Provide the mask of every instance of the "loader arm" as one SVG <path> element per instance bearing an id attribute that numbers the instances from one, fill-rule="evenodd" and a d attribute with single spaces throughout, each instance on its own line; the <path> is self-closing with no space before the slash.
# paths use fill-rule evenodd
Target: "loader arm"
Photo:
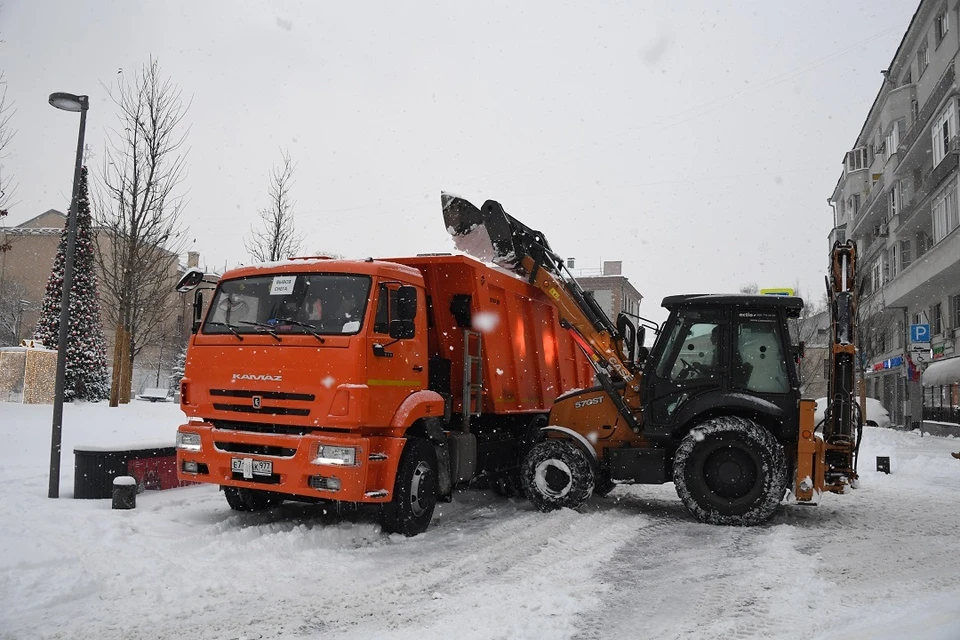
<path id="1" fill-rule="evenodd" d="M 812 426 L 812 410 L 809 420 L 801 420 L 795 492 L 798 501 L 812 501 L 817 493 L 825 491 L 841 493 L 857 479 L 857 456 L 862 435 L 863 418 L 855 399 L 857 314 L 858 294 L 856 287 L 856 246 L 851 240 L 844 243 L 836 242 L 831 251 L 829 272 L 826 278 L 826 283 L 831 323 L 831 337 L 827 405 L 821 425 Z M 817 429 L 821 430 L 822 437 L 814 436 Z"/>
<path id="2" fill-rule="evenodd" d="M 448 232 L 452 235 L 458 248 L 483 260 L 491 261 L 524 277 L 532 284 L 542 290 L 557 309 L 561 325 L 571 331 L 592 362 L 599 381 L 616 405 L 620 414 L 635 433 L 640 431 L 640 424 L 635 412 L 614 387 L 614 382 L 623 381 L 634 396 L 639 392 L 636 364 L 629 361 L 624 351 L 624 338 L 592 297 L 588 296 L 566 268 L 563 261 L 551 248 L 543 234 L 526 226 L 505 212 L 498 202 L 489 200 L 479 209 L 463 198 L 444 193 L 442 199 L 444 218 Z"/>

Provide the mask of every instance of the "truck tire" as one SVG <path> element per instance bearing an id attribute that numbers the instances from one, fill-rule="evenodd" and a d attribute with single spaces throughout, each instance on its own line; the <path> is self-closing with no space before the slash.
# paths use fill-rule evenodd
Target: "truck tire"
<path id="1" fill-rule="evenodd" d="M 525 494 L 538 510 L 547 512 L 566 507 L 573 509 L 580 507 L 593 493 L 595 481 L 592 467 L 586 453 L 570 440 L 548 439 L 535 445 L 525 458 L 522 467 L 522 484 Z"/>
<path id="2" fill-rule="evenodd" d="M 389 533 L 401 533 L 409 537 L 414 536 L 426 530 L 432 518 L 437 501 L 437 463 L 435 451 L 428 441 L 418 438 L 409 438 L 402 452 L 395 482 L 393 499 L 389 502 L 381 506 L 380 519 L 382 529 Z"/>
<path id="3" fill-rule="evenodd" d="M 694 429 L 682 441 L 675 455 L 673 467 L 674 481 L 678 495 L 686 507 L 702 522 L 725 525 L 755 525 L 765 522 L 773 515 L 784 495 L 787 482 L 785 455 L 782 447 L 770 432 L 751 420 L 733 416 L 721 416 L 706 421 Z"/>
<path id="4" fill-rule="evenodd" d="M 231 509 L 238 511 L 249 512 L 261 511 L 272 507 L 277 506 L 283 502 L 283 498 L 274 495 L 263 491 L 229 486 L 224 486 L 223 488 L 226 499 Z"/>

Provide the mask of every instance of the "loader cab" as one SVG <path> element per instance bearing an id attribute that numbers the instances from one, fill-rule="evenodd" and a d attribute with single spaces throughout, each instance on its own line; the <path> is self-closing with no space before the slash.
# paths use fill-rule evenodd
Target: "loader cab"
<path id="1" fill-rule="evenodd" d="M 707 416 L 725 413 L 749 417 L 768 424 L 780 434 L 795 434 L 796 408 L 799 397 L 799 386 L 787 320 L 799 314 L 803 300 L 793 297 L 745 295 L 687 295 L 664 298 L 663 304 L 671 313 L 644 367 L 644 393 L 645 433 L 649 436 L 673 439 L 687 432 L 692 424 Z"/>

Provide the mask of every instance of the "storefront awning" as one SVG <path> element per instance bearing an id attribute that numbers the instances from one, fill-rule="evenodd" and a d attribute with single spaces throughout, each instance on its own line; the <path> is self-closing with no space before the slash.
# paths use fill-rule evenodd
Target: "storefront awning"
<path id="1" fill-rule="evenodd" d="M 954 357 L 952 358 L 936 361 L 927 366 L 922 375 L 921 382 L 923 386 L 928 387 L 955 384 L 960 384 L 960 357 Z"/>

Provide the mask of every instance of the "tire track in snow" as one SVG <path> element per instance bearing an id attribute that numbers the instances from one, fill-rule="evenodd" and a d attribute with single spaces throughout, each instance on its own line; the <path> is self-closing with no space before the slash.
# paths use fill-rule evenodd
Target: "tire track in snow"
<path id="1" fill-rule="evenodd" d="M 413 637 L 411 629 L 458 627 L 458 638 L 536 635 L 545 628 L 555 629 L 562 636 L 573 632 L 573 617 L 605 588 L 602 584 L 571 584 L 568 575 L 579 576 L 607 560 L 636 524 L 601 513 L 560 512 L 542 515 L 527 507 L 505 517 L 501 510 L 511 506 L 499 503 L 495 518 L 484 518 L 485 509 L 458 509 L 416 539 L 382 535 L 376 526 L 365 522 L 328 525 L 285 521 L 281 516 L 253 518 L 254 523 L 243 527 L 244 516 L 211 517 L 192 540 L 167 541 L 161 548 L 156 562 L 132 589 L 102 589 L 98 610 L 75 621 L 92 638 L 153 638 L 161 628 L 164 636 L 203 634 L 207 638 Z M 120 630 L 108 621 L 129 609 L 151 612 L 151 603 L 179 602 L 182 615 L 172 618 L 149 612 L 140 624 Z M 176 545 L 203 545 L 203 553 L 190 552 L 192 566 L 177 560 Z M 476 619 L 478 607 L 491 621 L 484 630 L 459 628 Z M 184 572 L 180 593 L 170 593 L 169 572 Z M 247 578 L 262 573 L 265 584 L 235 584 L 230 575 Z M 527 605 L 525 595 L 538 593 L 533 605 Z M 293 602 L 288 596 L 292 589 L 299 592 Z"/>

